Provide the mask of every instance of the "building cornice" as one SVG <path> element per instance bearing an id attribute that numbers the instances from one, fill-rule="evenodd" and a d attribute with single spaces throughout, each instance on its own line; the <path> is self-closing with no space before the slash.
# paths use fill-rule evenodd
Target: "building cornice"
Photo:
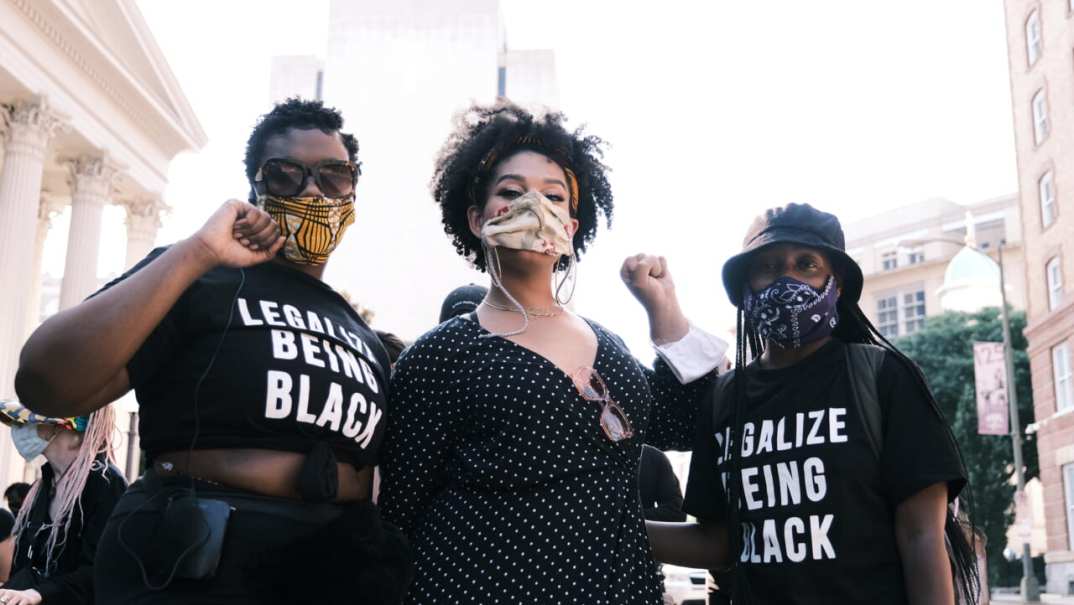
<path id="1" fill-rule="evenodd" d="M 180 116 L 165 108 L 99 40 L 83 21 L 57 0 L 7 0 L 24 15 L 47 40 L 102 91 L 131 121 L 144 129 L 169 157 L 183 150 L 200 148 L 206 141 L 206 137 L 180 93 L 168 100 L 177 105 Z M 132 50 L 132 52 L 148 52 L 155 63 L 162 61 L 158 50 L 145 48 L 145 32 L 136 31 L 145 24 L 131 19 L 127 0 L 95 0 L 114 2 L 130 27 L 135 30 L 144 48 Z M 171 77 L 162 79 L 165 89 L 178 88 Z M 157 65 L 158 77 L 162 70 Z"/>

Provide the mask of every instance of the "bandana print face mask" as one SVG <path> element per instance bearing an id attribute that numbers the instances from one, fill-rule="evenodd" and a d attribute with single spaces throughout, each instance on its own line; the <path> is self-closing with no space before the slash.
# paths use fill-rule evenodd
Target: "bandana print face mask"
<path id="1" fill-rule="evenodd" d="M 287 260 L 301 264 L 317 265 L 325 263 L 340 241 L 347 228 L 354 222 L 354 195 L 339 199 L 320 197 L 279 197 L 263 194 L 258 197 L 258 205 L 270 215 L 280 227 L 285 240 L 283 254 Z"/>
<path id="2" fill-rule="evenodd" d="M 834 278 L 829 278 L 824 288 L 819 291 L 807 284 L 789 277 L 782 277 L 759 292 L 753 292 L 747 284 L 744 299 L 744 308 L 746 319 L 761 339 L 774 343 L 782 348 L 796 349 L 830 335 L 838 323 L 837 303 L 838 293 Z"/>
<path id="3" fill-rule="evenodd" d="M 530 192 L 513 200 L 506 212 L 488 220 L 482 227 L 481 235 L 484 245 L 489 248 L 499 247 L 517 250 L 531 251 L 555 257 L 571 256 L 573 251 L 571 239 L 568 229 L 570 215 L 566 209 L 558 207 L 543 195 L 537 192 Z"/>

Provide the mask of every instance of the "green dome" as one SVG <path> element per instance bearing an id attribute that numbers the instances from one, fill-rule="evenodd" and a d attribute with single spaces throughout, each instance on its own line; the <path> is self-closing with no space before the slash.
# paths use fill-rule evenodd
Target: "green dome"
<path id="1" fill-rule="evenodd" d="M 945 287 L 958 286 L 982 286 L 993 289 L 998 289 L 999 285 L 1000 275 L 998 264 L 983 253 L 965 246 L 950 261 L 945 272 L 944 283 Z"/>

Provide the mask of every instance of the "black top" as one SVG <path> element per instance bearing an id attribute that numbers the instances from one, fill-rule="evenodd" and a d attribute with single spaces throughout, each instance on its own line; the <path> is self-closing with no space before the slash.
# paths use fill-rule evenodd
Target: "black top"
<path id="1" fill-rule="evenodd" d="M 894 512 L 898 504 L 931 484 L 948 482 L 950 499 L 956 497 L 965 482 L 965 471 L 944 419 L 906 365 L 889 353 L 881 366 L 877 387 L 882 411 L 884 439 L 880 459 L 875 456 L 851 395 L 845 344 L 834 339 L 807 359 L 786 369 L 762 370 L 755 364 L 745 370 L 745 399 L 739 405 L 741 468 L 742 497 L 740 503 L 744 548 L 739 557 L 748 592 L 757 603 L 815 604 L 845 603 L 906 604 L 903 571 L 895 539 Z M 729 471 L 725 448 L 735 385 L 729 385 L 713 431 L 713 414 L 702 414 L 692 460 L 684 509 L 699 519 L 717 522 L 727 520 L 726 499 L 721 478 Z"/>
<path id="2" fill-rule="evenodd" d="M 198 278 L 182 295 L 126 366 L 140 406 L 140 440 L 150 459 L 161 452 L 189 449 L 195 428 L 194 388 L 212 361 L 212 367 L 201 384 L 197 411 L 200 422 L 196 448 L 252 448 L 308 452 L 314 443 L 326 439 L 341 458 L 357 465 L 375 465 L 385 424 L 388 359 L 381 343 L 345 299 L 321 280 L 271 261 L 241 270 L 218 266 Z M 102 292 L 142 268 L 166 249 L 158 248 L 124 275 L 103 287 Z"/>
<path id="3" fill-rule="evenodd" d="M 492 336 L 472 319 L 454 318 L 433 329 L 402 355 L 393 373 L 393 407 L 385 450 L 380 504 L 386 517 L 406 530 L 417 550 L 417 578 L 410 592 L 410 603 L 613 604 L 659 604 L 661 589 L 642 520 L 637 483 L 640 444 L 643 440 L 667 449 L 686 449 L 690 445 L 698 404 L 713 376 L 682 386 L 661 361 L 654 371 L 643 368 L 614 334 L 591 322 L 598 344 L 595 367 L 639 434 L 620 443 L 609 442 L 599 424 L 600 405 L 581 399 L 571 378 L 549 360 L 510 340 Z"/>
<path id="4" fill-rule="evenodd" d="M 44 605 L 84 604 L 93 602 L 93 568 L 98 542 L 105 525 L 115 505 L 126 490 L 127 484 L 120 471 L 114 466 L 105 462 L 103 455 L 95 462 L 87 478 L 80 502 L 72 511 L 68 531 L 59 535 L 54 550 L 51 567 L 46 569 L 50 518 L 49 511 L 56 474 L 47 462 L 42 468 L 41 484 L 34 502 L 23 504 L 30 507 L 27 523 L 18 536 L 10 578 L 3 588 L 18 590 L 35 589 L 41 594 Z"/>
<path id="5" fill-rule="evenodd" d="M 686 521 L 686 513 L 682 510 L 683 498 L 679 482 L 665 453 L 647 444 L 642 444 L 639 468 L 639 487 L 644 519 L 671 522 Z"/>

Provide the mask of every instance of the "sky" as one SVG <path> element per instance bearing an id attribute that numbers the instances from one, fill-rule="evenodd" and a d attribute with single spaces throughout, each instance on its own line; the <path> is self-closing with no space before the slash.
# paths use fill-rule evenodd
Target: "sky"
<path id="1" fill-rule="evenodd" d="M 606 140 L 616 205 L 612 230 L 603 229 L 581 265 L 577 310 L 622 334 L 638 355 L 647 356 L 646 318 L 619 281 L 618 269 L 625 255 L 643 252 L 666 255 L 686 314 L 704 328 L 725 333 L 734 322 L 719 280 L 720 266 L 738 248 L 751 219 L 767 207 L 805 201 L 839 216 L 845 223 L 934 197 L 965 204 L 1017 191 L 1003 3 L 974 0 L 907 0 L 898 3 L 864 0 L 729 2 L 669 0 L 653 3 L 595 0 L 501 1 L 508 46 L 554 50 L 561 108 L 575 124 Z M 137 3 L 210 140 L 204 149 L 174 159 L 164 200 L 174 207 L 157 239 L 161 244 L 191 235 L 221 202 L 247 194 L 241 164 L 243 146 L 256 117 L 268 110 L 269 58 L 291 54 L 326 55 L 329 1 L 141 0 Z M 120 272 L 123 262 L 122 215 L 114 208 L 102 241 L 101 275 Z M 62 274 L 62 220 L 46 245 L 46 272 Z M 432 169 L 417 164 L 415 178 L 426 181 Z"/>

